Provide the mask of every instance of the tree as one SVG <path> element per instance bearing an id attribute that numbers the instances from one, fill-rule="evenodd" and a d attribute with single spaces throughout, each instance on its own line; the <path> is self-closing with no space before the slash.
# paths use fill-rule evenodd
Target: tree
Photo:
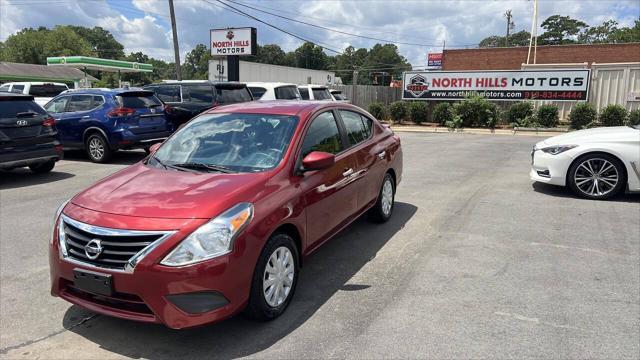
<path id="1" fill-rule="evenodd" d="M 579 20 L 573 19 L 568 16 L 552 15 L 542 22 L 541 27 L 545 29 L 545 31 L 539 38 L 539 44 L 554 45 L 572 43 L 576 43 L 575 37 L 584 29 L 588 27 L 587 24 Z"/>
<path id="2" fill-rule="evenodd" d="M 509 36 L 509 41 L 508 43 L 509 47 L 522 46 L 527 46 L 529 42 L 530 36 L 530 32 L 523 30 L 518 32 L 514 33 Z M 504 46 L 505 42 L 505 37 L 501 36 L 497 36 L 493 35 L 483 39 L 479 44 L 479 47 L 500 47 Z"/>
<path id="3" fill-rule="evenodd" d="M 257 45 L 256 55 L 252 57 L 247 57 L 247 61 L 276 65 L 289 66 L 294 66 L 294 63 L 288 63 L 287 55 L 282 49 L 279 45 L 273 44 L 268 44 L 263 46 Z"/>
<path id="4" fill-rule="evenodd" d="M 17 33 L 8 37 L 4 44 L 4 48 L 1 54 L 1 60 L 4 61 L 37 64 L 46 64 L 46 58 L 54 56 L 73 56 L 78 55 L 91 56 L 95 56 L 90 44 L 69 27 L 65 26 L 57 26 L 51 30 L 44 27 L 39 27 L 38 29 L 28 28 L 23 29 Z"/>
<path id="5" fill-rule="evenodd" d="M 368 50 L 363 48 L 356 50 L 353 46 L 349 46 L 344 50 L 343 54 L 336 55 L 334 58 L 334 63 L 330 70 L 341 70 L 337 75 L 341 77 L 343 83 L 348 84 L 352 83 L 353 71 L 362 66 L 368 54 Z"/>
<path id="6" fill-rule="evenodd" d="M 67 26 L 88 42 L 92 48 L 92 50 L 99 58 L 114 59 L 122 59 L 125 57 L 124 46 L 118 42 L 110 32 L 98 26 L 91 28 L 80 26 Z"/>
<path id="7" fill-rule="evenodd" d="M 322 70 L 327 68 L 327 55 L 324 53 L 323 48 L 314 44 L 309 42 L 305 42 L 299 47 L 294 51 L 295 57 L 295 66 L 302 68 Z"/>
<path id="8" fill-rule="evenodd" d="M 210 52 L 207 46 L 203 44 L 199 44 L 187 54 L 183 65 L 182 66 L 183 77 L 186 79 L 208 79 L 208 71 L 209 61 L 211 58 Z"/>
<path id="9" fill-rule="evenodd" d="M 362 65 L 367 74 L 363 73 L 358 82 L 364 84 L 376 83 L 379 85 L 388 86 L 392 78 L 400 78 L 402 71 L 411 70 L 411 65 L 403 56 L 399 54 L 397 46 L 393 44 L 375 44 L 369 51 Z"/>
<path id="10" fill-rule="evenodd" d="M 640 17 L 634 21 L 634 27 L 627 27 L 618 29 L 608 38 L 609 42 L 618 43 L 640 42 Z"/>
<path id="11" fill-rule="evenodd" d="M 610 42 L 610 38 L 612 34 L 618 31 L 617 27 L 618 23 L 613 20 L 606 20 L 602 25 L 594 27 L 589 27 L 584 30 L 578 37 L 578 42 L 581 43 L 591 44 L 594 43 L 606 43 Z"/>

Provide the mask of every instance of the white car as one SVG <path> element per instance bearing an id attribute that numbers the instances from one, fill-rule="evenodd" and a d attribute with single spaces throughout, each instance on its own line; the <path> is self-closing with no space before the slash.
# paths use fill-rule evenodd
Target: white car
<path id="1" fill-rule="evenodd" d="M 344 94 L 343 95 L 341 90 L 331 89 L 330 92 L 334 100 L 335 101 L 347 103 L 351 103 L 351 102 Z"/>
<path id="2" fill-rule="evenodd" d="M 271 82 L 250 82 L 246 83 L 247 87 L 251 92 L 255 100 L 300 100 L 301 96 L 298 90 L 297 85 L 289 83 Z"/>
<path id="3" fill-rule="evenodd" d="M 67 85 L 63 83 L 37 82 L 11 82 L 0 85 L 0 92 L 7 92 L 20 93 L 34 96 L 35 102 L 41 106 L 43 106 L 51 100 L 52 98 L 69 89 Z"/>
<path id="4" fill-rule="evenodd" d="M 536 144 L 531 154 L 532 158 L 532 165 L 530 175 L 531 179 L 538 182 L 561 186 L 568 186 L 579 196 L 591 199 L 604 199 L 609 198 L 623 191 L 640 192 L 640 126 L 633 127 L 616 127 L 596 128 L 572 132 L 547 139 Z"/>
<path id="5" fill-rule="evenodd" d="M 303 100 L 316 100 L 331 101 L 335 101 L 329 90 L 326 86 L 320 85 L 299 85 L 298 88 L 299 91 Z"/>

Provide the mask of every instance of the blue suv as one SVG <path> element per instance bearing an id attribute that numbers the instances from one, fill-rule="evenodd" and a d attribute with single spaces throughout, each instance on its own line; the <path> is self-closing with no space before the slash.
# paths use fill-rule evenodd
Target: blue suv
<path id="1" fill-rule="evenodd" d="M 153 143 L 160 142 L 167 138 L 174 130 L 173 124 L 166 118 L 164 105 L 155 95 L 152 91 L 128 89 L 84 89 L 80 90 L 71 90 L 58 95 L 45 105 L 45 109 L 54 117 L 60 140 L 64 149 L 85 149 L 91 160 L 100 163 L 107 162 L 115 151 L 122 149 L 143 148 L 147 150 Z"/>

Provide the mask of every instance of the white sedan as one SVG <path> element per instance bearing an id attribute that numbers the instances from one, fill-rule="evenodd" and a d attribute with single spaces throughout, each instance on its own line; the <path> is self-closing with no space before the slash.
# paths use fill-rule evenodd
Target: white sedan
<path id="1" fill-rule="evenodd" d="M 547 139 L 536 144 L 532 152 L 532 166 L 530 174 L 531 179 L 538 182 L 561 186 L 568 186 L 579 196 L 591 199 L 604 199 L 609 198 L 623 191 L 640 192 L 640 127 L 635 127 L 618 127 L 596 128 L 572 132 Z"/>

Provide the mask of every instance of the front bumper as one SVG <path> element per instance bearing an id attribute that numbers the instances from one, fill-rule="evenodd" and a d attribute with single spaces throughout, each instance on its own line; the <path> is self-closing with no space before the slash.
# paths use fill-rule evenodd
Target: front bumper
<path id="1" fill-rule="evenodd" d="M 544 183 L 561 186 L 566 186 L 566 175 L 569 167 L 574 158 L 569 154 L 571 150 L 567 152 L 556 155 L 552 155 L 539 150 L 534 149 L 532 152 L 532 163 L 530 173 L 531 180 Z"/>
<path id="2" fill-rule="evenodd" d="M 207 220 L 161 219 L 146 219 L 158 226 L 164 226 L 162 230 L 180 229 L 156 247 L 129 272 L 103 268 L 71 261 L 61 256 L 57 236 L 53 237 L 49 253 L 51 284 L 51 294 L 62 298 L 72 303 L 105 315 L 131 320 L 164 324 L 171 328 L 180 329 L 219 321 L 234 315 L 243 309 L 248 299 L 255 260 L 252 252 L 234 251 L 226 255 L 196 264 L 182 267 L 168 267 L 159 264 L 160 260 L 180 241 Z M 74 284 L 74 273 L 76 269 L 91 271 L 111 276 L 114 293 L 110 296 L 105 296 L 78 289 Z M 65 215 L 85 222 L 93 211 L 79 208 L 70 203 L 65 210 Z M 122 224 L 123 216 L 102 213 L 101 222 Z M 249 235 L 237 237 L 236 243 L 242 246 Z"/>

